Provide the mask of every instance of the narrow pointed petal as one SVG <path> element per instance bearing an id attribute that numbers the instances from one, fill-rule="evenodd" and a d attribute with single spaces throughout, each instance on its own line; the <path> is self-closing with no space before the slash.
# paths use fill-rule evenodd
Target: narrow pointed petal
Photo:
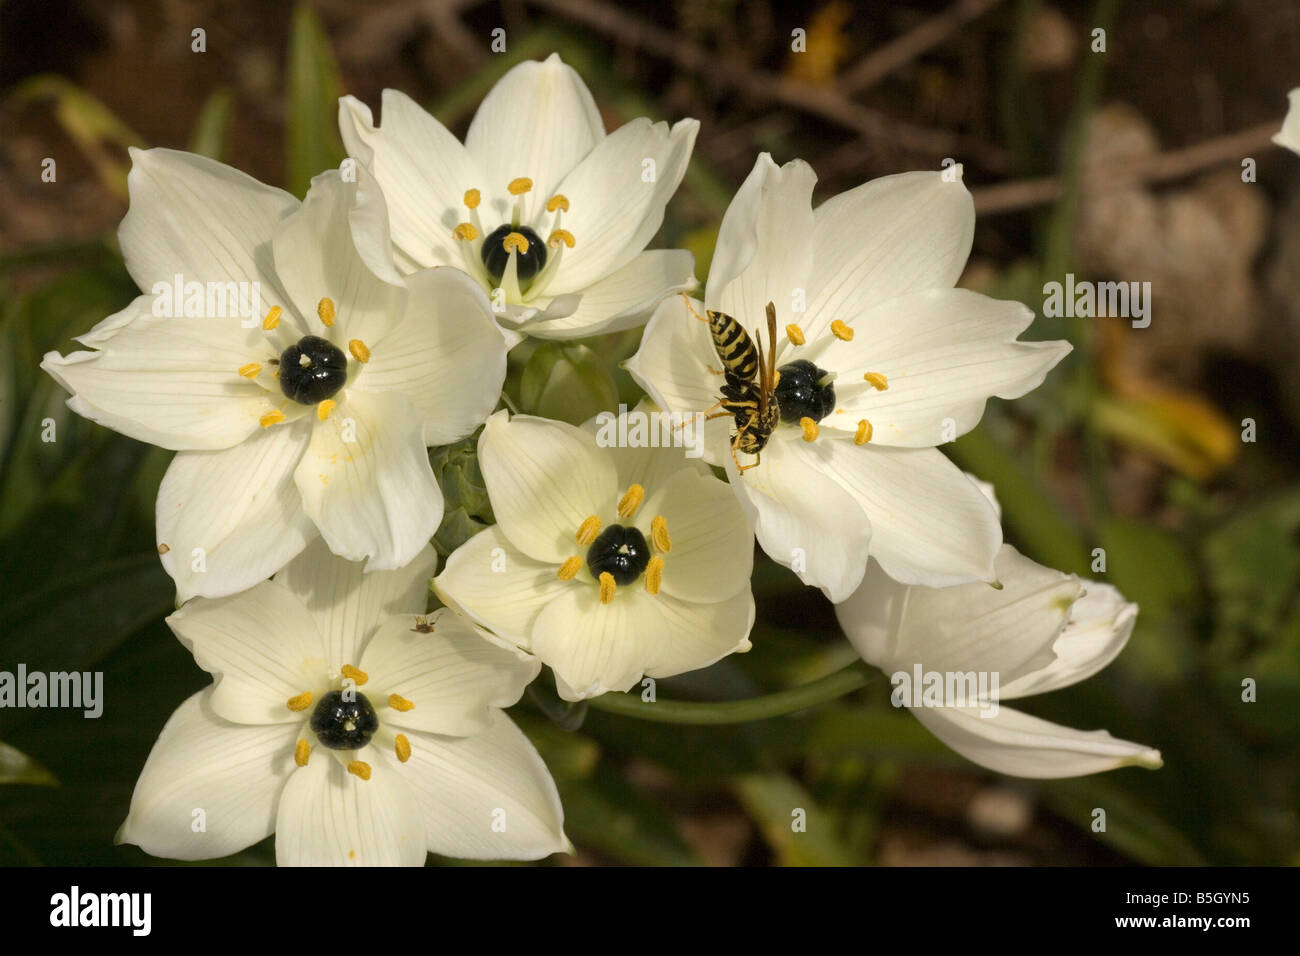
<path id="1" fill-rule="evenodd" d="M 755 616 L 755 605 L 752 592 L 747 587 L 727 600 L 711 603 L 693 603 L 669 597 L 659 601 L 657 607 L 666 625 L 658 644 L 646 663 L 645 674 L 656 678 L 668 677 L 704 668 L 733 653 L 747 652 L 752 646 L 748 638 Z"/>
<path id="2" fill-rule="evenodd" d="M 1289 108 L 1282 127 L 1278 133 L 1272 138 L 1272 142 L 1300 154 L 1300 87 L 1289 92 Z"/>
<path id="3" fill-rule="evenodd" d="M 656 643 L 666 631 L 666 623 L 655 599 L 640 588 L 631 586 L 621 590 L 609 604 L 602 604 L 595 584 L 589 581 L 570 581 L 568 589 L 541 611 L 534 625 L 532 651 L 554 670 L 559 695 L 568 701 L 597 696 L 610 691 L 626 691 L 638 681 L 656 652 Z"/>

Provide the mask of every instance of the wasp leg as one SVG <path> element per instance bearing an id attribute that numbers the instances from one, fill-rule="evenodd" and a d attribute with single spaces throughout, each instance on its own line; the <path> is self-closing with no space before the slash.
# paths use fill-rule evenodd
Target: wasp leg
<path id="1" fill-rule="evenodd" d="M 688 294 L 684 292 L 679 293 L 682 297 L 686 306 L 693 317 L 700 321 L 707 322 L 708 320 L 705 316 L 701 316 L 698 312 L 696 312 L 691 304 L 690 298 Z"/>
<path id="2" fill-rule="evenodd" d="M 710 365 L 706 364 L 706 368 L 711 374 L 718 375 L 724 375 L 726 370 L 720 369 L 716 369 Z"/>

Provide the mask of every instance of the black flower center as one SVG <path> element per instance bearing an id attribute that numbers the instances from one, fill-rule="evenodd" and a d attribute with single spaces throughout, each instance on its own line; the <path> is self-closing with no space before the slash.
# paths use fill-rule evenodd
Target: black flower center
<path id="1" fill-rule="evenodd" d="M 503 224 L 487 236 L 481 248 L 481 256 L 485 266 L 495 283 L 499 284 L 506 270 L 510 256 L 510 250 L 506 248 L 506 239 L 513 233 L 523 237 L 528 249 L 523 251 L 523 243 L 513 242 L 517 259 L 517 279 L 522 292 L 545 265 L 547 258 L 547 250 L 545 244 L 534 230 L 526 226 L 515 226 Z"/>
<path id="2" fill-rule="evenodd" d="M 835 409 L 835 392 L 827 372 L 808 360 L 797 360 L 780 367 L 778 383 L 775 392 L 782 422 L 794 425 L 806 417 L 818 422 Z"/>
<path id="3" fill-rule="evenodd" d="M 645 571 L 651 556 L 645 537 L 637 528 L 615 524 L 610 526 L 600 533 L 588 550 L 586 558 L 588 566 L 593 576 L 598 578 L 602 572 L 610 572 L 617 586 L 624 586 L 632 583 Z"/>
<path id="4" fill-rule="evenodd" d="M 279 362 L 279 380 L 283 393 L 292 400 L 307 405 L 316 404 L 335 395 L 345 384 L 347 376 L 347 358 L 337 346 L 319 336 L 307 335 L 282 352 Z"/>
<path id="5" fill-rule="evenodd" d="M 324 695 L 313 712 L 309 725 L 323 747 L 339 750 L 356 750 L 365 746 L 379 727 L 379 720 L 373 707 L 365 695 L 354 690 L 349 692 L 346 699 L 343 691 L 335 690 Z"/>

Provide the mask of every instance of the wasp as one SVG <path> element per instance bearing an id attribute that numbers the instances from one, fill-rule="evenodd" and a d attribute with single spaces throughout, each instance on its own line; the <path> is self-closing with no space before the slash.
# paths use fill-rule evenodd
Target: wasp
<path id="1" fill-rule="evenodd" d="M 427 618 L 421 616 L 415 617 L 415 626 L 410 629 L 413 632 L 426 634 L 434 632 L 434 625 L 428 622 Z"/>

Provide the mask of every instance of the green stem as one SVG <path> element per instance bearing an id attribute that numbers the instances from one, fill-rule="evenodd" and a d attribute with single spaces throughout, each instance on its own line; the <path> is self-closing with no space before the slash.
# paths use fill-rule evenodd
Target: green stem
<path id="1" fill-rule="evenodd" d="M 636 694 L 608 694 L 589 700 L 592 709 L 663 723 L 702 725 L 720 725 L 750 722 L 789 714 L 833 700 L 866 685 L 878 672 L 862 661 L 856 661 L 843 668 L 805 685 L 750 699 L 718 702 L 692 702 L 661 700 L 645 702 Z"/>

